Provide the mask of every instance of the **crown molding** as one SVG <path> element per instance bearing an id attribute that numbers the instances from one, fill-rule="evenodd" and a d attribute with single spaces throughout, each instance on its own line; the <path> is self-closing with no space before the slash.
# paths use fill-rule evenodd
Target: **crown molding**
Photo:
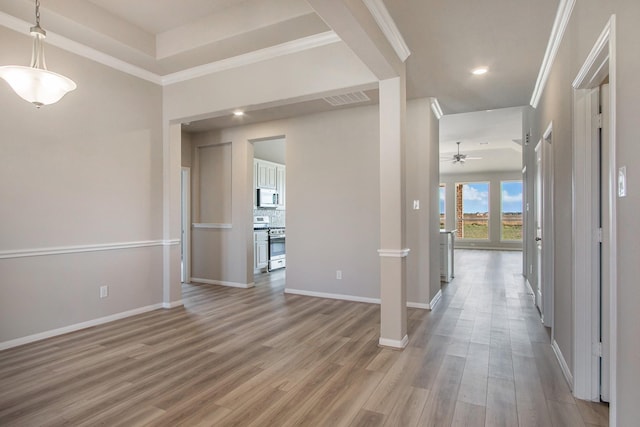
<path id="1" fill-rule="evenodd" d="M 168 85 L 189 80 L 218 72 L 251 64 L 323 46 L 341 41 L 335 32 L 329 31 L 309 36 L 233 57 L 194 67 L 162 76 L 127 62 L 51 31 L 47 30 L 47 36 L 46 43 L 122 72 L 162 86 Z M 23 20 L 0 11 L 0 25 L 17 32 L 27 35 L 31 24 Z"/>
<path id="2" fill-rule="evenodd" d="M 561 0 L 554 22 L 549 40 L 534 89 L 530 102 L 530 104 L 533 108 L 537 108 L 539 102 L 545 87 L 553 65 L 554 61 L 563 38 L 564 33 L 568 25 L 576 0 Z"/>
<path id="3" fill-rule="evenodd" d="M 411 52 L 405 42 L 403 37 L 392 18 L 382 0 L 364 0 L 364 3 L 372 15 L 377 24 L 389 42 L 399 58 L 403 63 L 410 56 Z"/>
<path id="4" fill-rule="evenodd" d="M 328 31 L 288 42 L 229 58 L 195 67 L 174 73 L 166 75 L 162 77 L 162 85 L 168 85 L 200 77 L 222 71 L 248 65 L 259 62 L 275 58 L 342 41 L 334 31 Z"/>
<path id="5" fill-rule="evenodd" d="M 47 30 L 46 44 L 54 46 L 122 72 L 159 85 L 162 84 L 161 76 L 97 50 L 51 31 Z M 0 11 L 0 25 L 20 33 L 28 35 L 31 24 L 25 21 Z"/>

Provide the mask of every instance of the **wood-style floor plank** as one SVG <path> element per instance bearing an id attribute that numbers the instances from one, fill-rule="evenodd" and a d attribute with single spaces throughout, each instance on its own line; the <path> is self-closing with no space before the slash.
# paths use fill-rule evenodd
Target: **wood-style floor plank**
<path id="1" fill-rule="evenodd" d="M 552 351 L 548 332 L 543 326 L 521 274 L 521 253 L 511 252 L 457 250 L 455 280 L 443 286 L 441 303 L 432 311 L 408 309 L 408 347 L 402 351 L 379 347 L 379 307 L 375 305 L 284 294 L 285 270 L 257 276 L 255 289 L 242 289 L 196 284 L 183 284 L 184 307 L 150 312 L 0 352 L 0 426 L 251 426 L 389 426 L 568 426 L 607 425 L 608 406 L 574 399 Z"/>

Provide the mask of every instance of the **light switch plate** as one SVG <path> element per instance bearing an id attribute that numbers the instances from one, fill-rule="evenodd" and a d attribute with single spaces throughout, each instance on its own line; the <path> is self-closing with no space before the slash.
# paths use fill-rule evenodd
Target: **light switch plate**
<path id="1" fill-rule="evenodd" d="M 619 168 L 618 173 L 618 197 L 626 197 L 627 195 L 627 187 L 626 170 L 626 166 L 623 166 Z"/>
<path id="2" fill-rule="evenodd" d="M 418 200 L 414 200 L 413 203 L 413 209 L 415 210 L 419 210 L 420 208 L 420 201 Z"/>

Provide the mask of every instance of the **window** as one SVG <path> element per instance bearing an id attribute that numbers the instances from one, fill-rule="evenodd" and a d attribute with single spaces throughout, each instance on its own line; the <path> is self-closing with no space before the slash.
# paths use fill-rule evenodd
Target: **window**
<path id="1" fill-rule="evenodd" d="M 445 229 L 446 227 L 446 184 L 440 184 L 439 191 L 439 229 Z"/>
<path id="2" fill-rule="evenodd" d="M 473 182 L 471 183 L 456 183 L 456 221 L 457 237 L 461 239 L 481 239 L 488 240 L 489 236 L 489 182 Z"/>
<path id="3" fill-rule="evenodd" d="M 501 184 L 501 240 L 510 241 L 522 241 L 523 218 L 522 213 L 522 202 L 523 186 L 522 181 L 503 181 Z"/>

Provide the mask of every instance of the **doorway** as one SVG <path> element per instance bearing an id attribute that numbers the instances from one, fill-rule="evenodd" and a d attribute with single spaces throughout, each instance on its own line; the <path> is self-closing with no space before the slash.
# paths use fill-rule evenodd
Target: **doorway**
<path id="1" fill-rule="evenodd" d="M 615 15 L 612 15 L 573 83 L 574 95 L 574 150 L 573 154 L 574 208 L 573 274 L 574 324 L 574 368 L 575 372 L 574 395 L 579 398 L 592 401 L 610 400 L 610 425 L 616 424 L 616 401 L 615 390 L 616 368 L 616 243 L 616 178 L 615 95 L 616 91 L 615 36 Z"/>
<path id="2" fill-rule="evenodd" d="M 535 299 L 542 318 L 543 324 L 551 329 L 552 338 L 553 340 L 554 290 L 554 274 L 553 261 L 554 257 L 553 226 L 553 127 L 551 122 L 544 133 L 543 137 L 535 147 L 536 162 L 534 182 L 534 200 L 535 206 L 534 217 L 536 256 L 536 281 L 537 285 Z"/>

